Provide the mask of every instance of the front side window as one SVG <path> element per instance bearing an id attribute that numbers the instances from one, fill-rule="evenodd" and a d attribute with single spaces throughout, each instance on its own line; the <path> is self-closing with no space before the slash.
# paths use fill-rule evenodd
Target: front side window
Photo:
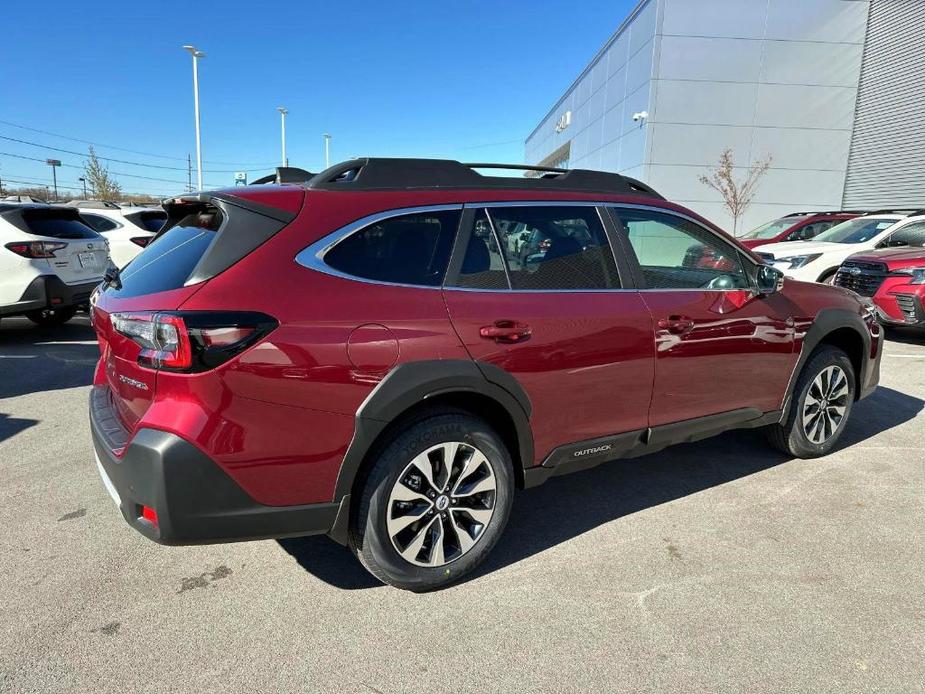
<path id="1" fill-rule="evenodd" d="M 733 246 L 727 244 L 692 222 L 676 216 L 647 210 L 612 208 L 619 227 L 632 246 L 642 270 L 646 289 L 745 289 L 751 286 L 740 255 Z"/>
<path id="2" fill-rule="evenodd" d="M 612 289 L 621 287 L 614 259 L 596 208 L 591 206 L 504 206 L 481 210 L 477 215 L 457 284 L 464 287 L 490 289 L 511 287 L 516 290 L 579 290 Z"/>
<path id="3" fill-rule="evenodd" d="M 925 221 L 918 223 L 913 223 L 899 229 L 890 235 L 888 239 L 883 243 L 887 246 L 903 247 L 901 246 L 921 247 L 925 246 Z"/>
<path id="4" fill-rule="evenodd" d="M 448 210 L 408 214 L 384 219 L 356 232 L 339 242 L 324 255 L 324 262 L 337 271 L 359 278 L 391 283 L 425 286 L 440 286 L 445 274 L 460 214 L 459 210 Z"/>

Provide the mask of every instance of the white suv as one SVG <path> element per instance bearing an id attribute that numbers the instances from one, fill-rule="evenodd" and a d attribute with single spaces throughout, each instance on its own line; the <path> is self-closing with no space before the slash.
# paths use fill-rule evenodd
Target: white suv
<path id="1" fill-rule="evenodd" d="M 130 262 L 154 236 L 167 219 L 167 213 L 161 209 L 132 206 L 120 207 L 112 203 L 103 203 L 92 201 L 71 201 L 66 205 L 78 208 L 81 218 L 92 228 L 106 238 L 110 245 L 110 253 L 114 264 L 120 269 Z"/>
<path id="2" fill-rule="evenodd" d="M 853 254 L 862 251 L 890 246 L 892 235 L 911 221 L 921 221 L 923 211 L 911 212 L 875 212 L 843 222 L 819 234 L 811 240 L 769 244 L 758 246 L 753 249 L 767 263 L 784 272 L 785 276 L 802 281 L 833 283 L 835 274 L 843 261 Z"/>
<path id="3" fill-rule="evenodd" d="M 81 220 L 76 209 L 48 205 L 0 203 L 0 316 L 24 315 L 37 324 L 46 325 L 62 324 L 74 316 L 78 306 L 88 302 L 91 292 L 102 280 L 111 263 L 107 241 Z"/>

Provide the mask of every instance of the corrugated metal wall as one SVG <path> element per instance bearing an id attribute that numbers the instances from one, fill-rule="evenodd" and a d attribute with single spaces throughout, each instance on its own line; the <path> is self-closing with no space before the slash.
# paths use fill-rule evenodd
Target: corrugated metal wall
<path id="1" fill-rule="evenodd" d="M 896 207 L 925 208 L 925 0 L 871 0 L 855 122 L 850 151 L 843 203 L 846 209 Z"/>

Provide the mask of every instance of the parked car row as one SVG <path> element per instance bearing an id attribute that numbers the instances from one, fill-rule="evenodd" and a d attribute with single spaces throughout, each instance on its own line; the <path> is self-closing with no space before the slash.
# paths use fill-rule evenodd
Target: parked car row
<path id="1" fill-rule="evenodd" d="M 166 220 L 166 212 L 160 209 L 116 205 L 112 203 L 80 200 L 58 205 L 17 200 L 0 202 L 0 317 L 22 315 L 41 325 L 65 323 L 74 316 L 79 306 L 86 303 L 93 288 L 102 281 L 107 269 L 125 267 L 150 241 Z"/>
<path id="2" fill-rule="evenodd" d="M 869 297 L 877 307 L 879 318 L 887 325 L 925 325 L 925 210 L 883 210 L 866 213 L 831 213 L 852 216 L 807 240 L 792 239 L 784 234 L 786 239 L 762 245 L 752 245 L 754 252 L 766 262 L 793 279 L 834 284 L 851 290 L 862 296 Z M 765 224 L 749 236 L 761 235 L 761 230 L 770 227 Z M 797 228 L 803 224 L 801 220 L 794 223 Z M 782 219 L 790 221 L 795 218 L 789 216 Z"/>

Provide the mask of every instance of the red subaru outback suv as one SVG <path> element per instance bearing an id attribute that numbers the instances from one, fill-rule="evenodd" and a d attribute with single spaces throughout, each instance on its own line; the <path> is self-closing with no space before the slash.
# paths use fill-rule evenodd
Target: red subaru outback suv
<path id="1" fill-rule="evenodd" d="M 751 249 L 763 245 L 782 242 L 810 240 L 819 234 L 840 223 L 866 213 L 858 211 L 821 211 L 819 212 L 802 212 L 792 213 L 778 219 L 768 222 L 741 236 L 738 240 L 744 246 Z"/>
<path id="2" fill-rule="evenodd" d="M 888 247 L 866 251 L 852 255 L 840 267 L 834 279 L 835 284 L 854 291 L 863 296 L 871 297 L 877 309 L 881 322 L 887 325 L 900 325 L 925 327 L 925 211 L 916 211 L 915 215 L 922 215 L 921 221 L 914 221 L 904 226 L 891 235 Z"/>
<path id="3" fill-rule="evenodd" d="M 256 186 L 181 196 L 166 203 L 170 219 L 154 241 L 94 295 L 93 321 L 102 353 L 91 394 L 90 421 L 101 477 L 131 527 L 163 544 L 192 544 L 325 533 L 352 548 L 369 571 L 386 583 L 413 590 L 437 588 L 470 572 L 494 547 L 508 519 L 515 488 L 535 486 L 554 476 L 738 428 L 766 428 L 771 442 L 790 456 L 811 457 L 829 453 L 843 432 L 854 402 L 878 384 L 881 331 L 869 308 L 845 289 L 784 280 L 708 222 L 630 178 L 594 171 L 543 169 L 538 179 L 482 175 L 487 166 L 448 161 L 371 158 L 338 164 L 301 185 Z M 537 229 L 551 242 L 527 260 L 516 249 L 525 232 Z M 726 261 L 718 269 L 689 262 L 694 245 Z"/>

